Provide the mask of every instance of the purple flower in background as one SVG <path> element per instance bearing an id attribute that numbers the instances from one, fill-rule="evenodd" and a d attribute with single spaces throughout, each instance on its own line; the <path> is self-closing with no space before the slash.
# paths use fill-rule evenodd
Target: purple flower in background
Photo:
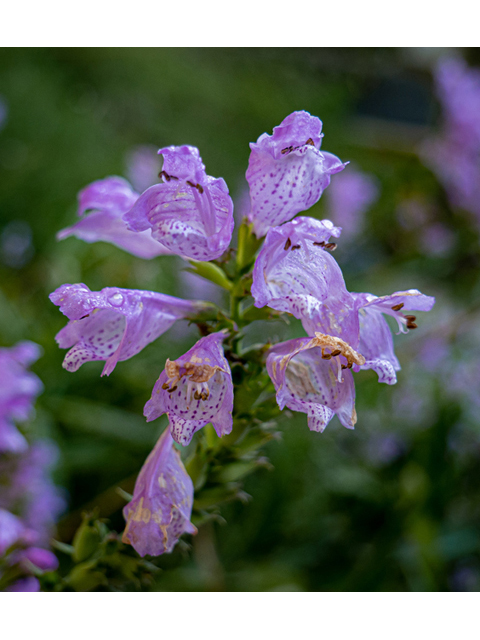
<path id="1" fill-rule="evenodd" d="M 93 292 L 84 284 L 64 284 L 50 295 L 50 300 L 59 307 L 62 312 L 71 321 L 55 336 L 60 348 L 71 348 L 65 358 L 63 365 L 68 371 L 76 371 L 86 361 L 106 361 L 102 375 L 110 375 L 118 362 L 131 358 L 171 327 L 176 320 L 194 315 L 206 307 L 207 303 L 186 300 L 158 293 L 147 291 L 122 289 L 114 287 L 103 289 L 99 292 Z"/>
<path id="2" fill-rule="evenodd" d="M 355 312 L 353 296 L 347 291 L 340 267 L 328 251 L 334 249 L 336 245 L 329 242 L 330 236 L 339 237 L 341 230 L 328 220 L 319 221 L 308 217 L 301 217 L 277 227 L 272 227 L 268 232 L 262 248 L 255 262 L 251 292 L 257 307 L 268 306 L 279 311 L 290 313 L 302 320 L 305 331 L 311 336 L 316 331 L 341 337 L 350 342 L 358 333 L 358 317 Z"/>
<path id="3" fill-rule="evenodd" d="M 463 208 L 480 218 L 480 70 L 469 68 L 460 57 L 442 59 L 435 70 L 437 91 L 443 110 L 443 125 L 439 135 L 426 141 L 420 149 L 420 155 L 428 166 L 434 171 L 446 190 L 453 206 Z"/>
<path id="4" fill-rule="evenodd" d="M 435 80 L 438 96 L 442 104 L 445 127 L 456 140 L 463 145 L 474 146 L 477 150 L 480 145 L 480 70 L 469 68 L 465 61 L 460 57 L 448 57 L 440 60 L 435 71 Z"/>
<path id="5" fill-rule="evenodd" d="M 13 545 L 21 541 L 25 533 L 25 527 L 20 519 L 5 509 L 0 508 L 0 557 Z"/>
<path id="6" fill-rule="evenodd" d="M 158 182 L 158 175 L 161 168 L 161 164 L 159 160 L 156 147 L 152 145 L 138 145 L 130 150 L 127 154 L 126 159 L 126 174 L 128 178 L 135 190 L 141 193 L 154 184 Z"/>
<path id="7" fill-rule="evenodd" d="M 233 424 L 232 416 L 233 404 L 233 386 L 230 369 L 221 345 L 226 336 L 224 332 L 218 332 L 202 338 L 187 352 L 175 361 L 167 361 L 164 369 L 154 386 L 151 399 L 146 403 L 144 411 L 147 421 L 151 421 L 166 413 L 168 416 L 172 431 L 172 435 L 176 442 L 185 446 L 189 444 L 195 432 L 211 422 L 218 436 L 220 437 L 231 432 Z"/>
<path id="8" fill-rule="evenodd" d="M 257 237 L 264 236 L 270 227 L 279 225 L 293 218 L 296 214 L 309 208 L 317 202 L 330 181 L 330 176 L 344 169 L 346 165 L 335 156 L 329 153 L 320 151 L 322 122 L 317 118 L 304 111 L 298 111 L 287 116 L 280 125 L 274 128 L 273 135 L 262 134 L 255 143 L 250 144 L 251 152 L 246 177 L 250 187 L 251 208 L 248 218 L 253 224 Z"/>
<path id="9" fill-rule="evenodd" d="M 78 196 L 79 204 L 78 208 L 79 222 L 60 231 L 56 236 L 59 241 L 72 235 L 88 243 L 103 241 L 111 243 L 128 252 L 138 257 L 148 259 L 171 253 L 152 239 L 151 231 L 147 230 L 137 233 L 129 230 L 122 217 L 134 204 L 140 196 L 131 187 L 127 181 L 122 178 L 116 176 L 93 182 L 82 190 Z"/>
<path id="10" fill-rule="evenodd" d="M 141 232 L 151 229 L 152 237 L 172 252 L 181 256 L 203 261 L 207 261 L 219 258 L 229 246 L 234 226 L 233 213 L 233 203 L 224 180 L 211 177 L 206 174 L 204 165 L 197 149 L 194 147 L 186 146 L 164 148 L 159 151 L 164 157 L 163 169 L 161 173 L 164 182 L 148 188 L 123 217 L 132 231 Z"/>
<path id="11" fill-rule="evenodd" d="M 400 365 L 394 352 L 392 334 L 389 326 L 383 315 L 389 315 L 397 321 L 399 333 L 407 333 L 409 329 L 417 328 L 416 317 L 409 314 L 404 315 L 403 311 L 430 311 L 435 302 L 435 298 L 423 294 L 417 290 L 412 290 L 396 292 L 390 295 L 379 297 L 367 293 L 353 294 L 356 300 L 359 318 L 360 331 L 358 342 L 352 342 L 365 358 L 365 362 L 361 365 L 355 365 L 354 370 L 372 369 L 379 375 L 379 382 L 383 382 L 391 385 L 396 383 L 396 371 L 400 369 Z"/>
<path id="12" fill-rule="evenodd" d="M 15 452 L 23 451 L 28 447 L 25 439 L 14 425 L 15 420 L 23 421 L 28 419 L 33 410 L 33 403 L 43 389 L 43 385 L 38 377 L 27 370 L 28 366 L 37 360 L 41 352 L 41 348 L 33 342 L 24 341 L 10 348 L 0 348 L 0 452 L 6 451 Z"/>
<path id="13" fill-rule="evenodd" d="M 134 490 L 133 499 L 124 507 L 123 512 L 126 522 L 126 526 L 122 539 L 124 543 L 131 544 L 142 557 L 146 555 L 158 555 L 171 552 L 182 533 L 197 534 L 197 529 L 190 522 L 194 491 L 193 484 L 181 461 L 179 452 L 175 449 L 169 427 L 166 428 L 139 473 Z"/>
<path id="14" fill-rule="evenodd" d="M 342 228 L 342 239 L 352 238 L 362 230 L 364 225 L 364 214 L 373 203 L 377 200 L 379 191 L 376 177 L 358 170 L 351 166 L 347 170 L 333 179 L 326 195 L 329 215 L 334 222 Z"/>
<path id="15" fill-rule="evenodd" d="M 306 413 L 308 417 L 308 425 L 311 431 L 322 432 L 333 416 L 337 414 L 342 425 L 353 429 L 357 419 L 355 408 L 355 388 L 352 373 L 349 369 L 354 365 L 363 365 L 365 359 L 341 339 L 317 332 L 314 337 L 299 338 L 277 344 L 269 350 L 267 358 L 267 370 L 276 390 L 277 402 L 281 410 L 286 406 L 292 410 Z"/>

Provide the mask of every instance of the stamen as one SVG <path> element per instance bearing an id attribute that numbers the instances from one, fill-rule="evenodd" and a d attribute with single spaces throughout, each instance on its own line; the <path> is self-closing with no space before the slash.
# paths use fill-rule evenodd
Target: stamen
<path id="1" fill-rule="evenodd" d="M 173 392 L 177 389 L 177 385 L 174 385 L 172 388 L 168 389 L 167 390 L 168 393 L 172 393 Z"/>
<path id="2" fill-rule="evenodd" d="M 341 350 L 337 349 L 335 350 L 331 353 L 332 358 L 333 357 L 335 357 L 341 354 Z"/>
<path id="3" fill-rule="evenodd" d="M 288 250 L 290 247 L 292 243 L 291 242 L 290 238 L 289 237 L 285 243 L 284 248 L 284 250 Z"/>
<path id="4" fill-rule="evenodd" d="M 281 152 L 283 155 L 292 151 L 293 150 L 293 146 L 289 146 L 281 150 Z"/>
<path id="5" fill-rule="evenodd" d="M 305 144 L 308 145 L 314 146 L 314 140 L 313 142 L 312 138 L 309 138 L 306 142 Z"/>
<path id="6" fill-rule="evenodd" d="M 324 241 L 320 242 L 313 242 L 314 247 L 315 246 L 319 246 L 328 250 L 333 251 L 337 248 L 337 244 L 332 242 L 327 243 Z"/>
<path id="7" fill-rule="evenodd" d="M 295 245 L 294 244 L 291 248 L 292 252 L 294 250 L 300 249 L 301 247 L 301 245 L 299 244 Z"/>
<path id="8" fill-rule="evenodd" d="M 344 380 L 342 374 L 342 364 L 340 360 L 340 357 L 336 357 L 335 359 L 337 364 L 337 379 L 341 384 Z"/>
<path id="9" fill-rule="evenodd" d="M 400 303 L 391 307 L 393 311 L 397 311 L 401 310 L 404 306 L 404 303 Z"/>
<path id="10" fill-rule="evenodd" d="M 160 178 L 164 177 L 163 178 L 168 182 L 173 179 L 174 180 L 178 180 L 178 178 L 172 175 L 169 175 L 165 170 L 164 172 L 163 170 L 159 172 L 158 177 Z"/>

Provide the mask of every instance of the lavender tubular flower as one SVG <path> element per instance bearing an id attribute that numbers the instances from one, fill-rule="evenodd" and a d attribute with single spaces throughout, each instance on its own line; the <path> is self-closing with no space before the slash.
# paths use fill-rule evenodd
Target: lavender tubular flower
<path id="1" fill-rule="evenodd" d="M 71 321 L 55 336 L 60 348 L 70 348 L 62 366 L 69 371 L 75 371 L 87 361 L 106 361 L 102 375 L 110 375 L 118 362 L 131 358 L 171 327 L 176 320 L 193 315 L 205 308 L 205 303 L 186 300 L 154 292 L 116 288 L 105 288 L 98 292 L 93 292 L 84 284 L 64 284 L 50 295 L 50 300 L 59 307 L 62 312 Z"/>
<path id="2" fill-rule="evenodd" d="M 134 204 L 141 195 L 133 190 L 127 181 L 119 177 L 110 177 L 105 179 L 93 182 L 81 191 L 78 196 L 78 214 L 81 218 L 77 223 L 60 231 L 56 236 L 59 241 L 72 235 L 88 243 L 103 241 L 111 243 L 128 252 L 140 258 L 149 259 L 170 253 L 167 249 L 152 239 L 150 229 L 137 233 L 130 231 L 122 217 Z M 87 211 L 91 212 L 85 215 Z"/>
<path id="3" fill-rule="evenodd" d="M 403 311 L 430 311 L 435 302 L 435 297 L 427 296 L 415 289 L 400 291 L 387 296 L 378 297 L 371 294 L 354 294 L 358 305 L 360 329 L 358 348 L 365 357 L 366 361 L 363 365 L 354 367 L 355 372 L 361 369 L 372 369 L 379 375 L 379 382 L 383 382 L 391 385 L 396 383 L 396 373 L 401 367 L 394 352 L 392 334 L 383 314 L 392 316 L 398 323 L 399 333 L 407 333 L 411 329 L 417 328 L 416 317 L 409 314 L 405 315 Z"/>
<path id="4" fill-rule="evenodd" d="M 336 227 L 328 220 L 319 221 L 308 217 L 300 217 L 288 223 L 269 229 L 263 246 L 256 260 L 251 291 L 257 307 L 268 306 L 279 311 L 290 313 L 301 320 L 307 333 L 311 335 L 316 331 L 339 336 L 353 344 L 357 338 L 358 330 L 358 316 L 355 312 L 355 301 L 351 294 L 347 291 L 341 270 L 334 258 L 330 254 L 328 249 L 334 249 L 336 245 L 329 242 L 330 236 L 339 237 L 341 229 Z"/>
<path id="5" fill-rule="evenodd" d="M 322 122 L 317 118 L 304 111 L 297 111 L 286 117 L 281 124 L 273 129 L 273 135 L 262 134 L 255 143 L 250 144 L 251 152 L 246 177 L 250 187 L 251 209 L 248 218 L 253 223 L 257 238 L 265 235 L 270 227 L 279 225 L 291 219 L 296 214 L 309 208 L 318 201 L 330 181 L 330 176 L 344 169 L 346 165 L 334 155 L 320 151 Z"/>
<path id="6" fill-rule="evenodd" d="M 186 146 L 168 147 L 158 151 L 165 157 L 162 173 L 164 182 L 147 189 L 123 217 L 132 231 L 141 232 L 151 229 L 152 237 L 173 253 L 200 261 L 207 261 L 219 258 L 229 246 L 234 226 L 233 213 L 233 203 L 224 180 L 207 176 L 198 148 Z"/>
<path id="7" fill-rule="evenodd" d="M 29 341 L 19 343 L 12 348 L 0 348 L 0 451 L 18 452 L 26 450 L 27 446 L 26 440 L 16 427 L 13 421 L 18 420 L 22 421 L 28 419 L 32 411 L 35 398 L 43 391 L 43 385 L 36 375 L 28 371 L 26 367 L 37 360 L 41 351 L 39 346 Z"/>
<path id="8" fill-rule="evenodd" d="M 175 361 L 167 360 L 165 368 L 154 386 L 151 399 L 145 405 L 144 414 L 149 422 L 166 413 L 169 419 L 173 437 L 176 442 L 185 446 L 189 444 L 195 432 L 211 422 L 218 436 L 220 437 L 231 432 L 233 424 L 232 414 L 233 406 L 233 386 L 230 369 L 221 345 L 226 335 L 222 332 L 217 332 L 201 339 L 186 353 Z"/>
<path id="9" fill-rule="evenodd" d="M 309 430 L 322 432 L 333 416 L 337 414 L 342 425 L 353 429 L 357 419 L 355 408 L 355 390 L 353 378 L 350 368 L 354 365 L 362 365 L 365 361 L 364 357 L 353 349 L 341 339 L 317 332 L 314 337 L 294 339 L 276 345 L 269 350 L 267 358 L 267 370 L 276 390 L 277 402 L 281 410 L 286 406 L 295 411 L 307 413 Z"/>
<path id="10" fill-rule="evenodd" d="M 182 533 L 196 534 L 197 530 L 190 522 L 193 500 L 193 484 L 181 461 L 179 452 L 174 448 L 169 426 L 167 427 L 150 454 L 140 472 L 136 482 L 132 501 L 124 507 L 123 514 L 127 523 L 122 539 L 124 543 L 131 544 L 142 557 L 146 555 L 158 555 L 171 552 Z"/>

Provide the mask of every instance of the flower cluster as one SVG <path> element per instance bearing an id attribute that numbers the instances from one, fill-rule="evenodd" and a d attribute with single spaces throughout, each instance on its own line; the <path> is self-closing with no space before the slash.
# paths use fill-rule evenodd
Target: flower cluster
<path id="1" fill-rule="evenodd" d="M 435 71 L 437 94 L 442 107 L 443 122 L 439 135 L 426 141 L 421 147 L 421 155 L 425 162 L 435 173 L 443 185 L 453 206 L 464 209 L 472 214 L 480 225 L 480 70 L 470 68 L 461 57 L 449 57 L 441 59 Z"/>
<path id="2" fill-rule="evenodd" d="M 37 359 L 41 349 L 33 342 L 21 342 L 11 348 L 0 348 L 0 434 L 2 446 L 0 453 L 0 584 L 6 589 L 16 591 L 38 591 L 40 586 L 36 575 L 56 569 L 58 562 L 55 555 L 47 548 L 56 519 L 64 508 L 64 500 L 50 478 L 50 470 L 56 459 L 57 451 L 53 443 L 39 440 L 28 445 L 26 440 L 10 420 L 24 420 L 31 414 L 35 398 L 43 388 L 39 378 L 25 368 Z"/>
<path id="3" fill-rule="evenodd" d="M 104 374 L 110 374 L 118 362 L 132 357 L 183 317 L 200 324 L 204 337 L 174 362 L 168 358 L 143 412 L 149 422 L 166 413 L 169 424 L 139 474 L 131 502 L 123 509 L 127 524 L 122 540 L 133 545 L 140 555 L 170 552 L 181 534 L 197 532 L 191 521 L 194 488 L 173 442 L 186 447 L 196 432 L 211 423 L 219 437 L 231 433 L 233 424 L 234 387 L 229 362 L 239 357 L 231 351 L 240 338 L 237 299 L 247 298 L 251 291 L 255 306 L 293 315 L 300 320 L 307 335 L 266 348 L 266 368 L 275 388 L 278 406 L 307 414 L 309 429 L 321 432 L 336 413 L 344 426 L 352 429 L 356 421 L 353 372 L 373 368 L 381 383 L 394 384 L 400 366 L 394 352 L 391 332 L 385 316 L 394 317 L 402 334 L 417 327 L 412 310 L 429 311 L 435 300 L 413 289 L 384 296 L 348 292 L 340 268 L 332 254 L 342 230 L 330 221 L 295 216 L 317 202 L 333 176 L 348 165 L 332 154 L 320 150 L 322 122 L 302 110 L 291 114 L 269 135 L 265 133 L 252 145 L 246 177 L 250 190 L 250 207 L 240 233 L 235 276 L 221 268 L 225 261 L 201 266 L 205 262 L 218 260 L 230 246 L 233 229 L 233 204 L 224 180 L 208 176 L 197 149 L 190 146 L 161 148 L 164 161 L 158 182 L 138 195 L 123 178 L 110 177 L 87 186 L 79 195 L 81 220 L 58 236 L 74 235 L 88 241 L 107 240 L 138 256 L 148 258 L 169 252 L 193 261 L 198 273 L 229 290 L 233 303 L 231 315 L 222 310 L 207 323 L 198 319 L 212 305 L 185 300 L 153 292 L 108 288 L 93 293 L 85 284 L 62 285 L 49 297 L 70 320 L 57 336 L 58 346 L 69 349 L 63 367 L 75 372 L 85 361 L 105 361 Z M 375 189 L 371 186 L 367 200 L 372 201 Z M 355 182 L 355 194 L 363 189 Z M 223 344 L 229 343 L 228 359 Z M 253 273 L 247 273 L 255 258 Z M 367 206 L 364 197 L 359 208 Z"/>

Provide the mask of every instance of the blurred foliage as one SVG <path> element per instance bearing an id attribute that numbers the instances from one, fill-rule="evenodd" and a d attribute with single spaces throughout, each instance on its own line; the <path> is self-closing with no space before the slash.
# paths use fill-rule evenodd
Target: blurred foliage
<path id="1" fill-rule="evenodd" d="M 437 179 L 417 159 L 418 142 L 434 132 L 440 114 L 432 86 L 432 64 L 442 51 L 409 49 L 203 49 L 5 49 L 0 51 L 0 93 L 9 111 L 0 139 L 0 344 L 8 346 L 23 338 L 42 344 L 44 355 L 32 368 L 46 384 L 34 419 L 24 427 L 31 437 L 53 437 L 62 453 L 55 480 L 68 491 L 70 508 L 58 525 L 58 540 L 70 545 L 84 513 L 95 507 L 113 530 L 123 531 L 121 509 L 126 502 L 115 488 L 131 491 L 138 471 L 165 424 L 163 419 L 147 425 L 141 413 L 167 357 L 174 359 L 189 348 L 199 333 L 182 321 L 131 360 L 119 364 L 111 378 L 99 378 L 103 363 L 89 363 L 72 375 L 60 367 L 64 356 L 53 338 L 66 321 L 47 295 L 62 283 L 85 282 L 93 291 L 108 286 L 149 289 L 183 297 L 201 297 L 201 291 L 187 288 L 181 260 L 171 256 L 145 262 L 104 243 L 89 245 L 73 238 L 57 243 L 55 233 L 75 220 L 76 193 L 90 181 L 114 174 L 125 175 L 127 153 L 136 145 L 192 144 L 199 147 L 209 175 L 224 177 L 240 210 L 250 143 L 294 110 L 304 109 L 324 120 L 324 148 L 377 177 L 382 194 L 368 213 L 364 232 L 352 242 L 338 247 L 336 255 L 350 290 L 382 294 L 413 287 L 438 298 L 433 312 L 420 318 L 419 330 L 395 341 L 402 368 L 396 388 L 378 384 L 372 371 L 356 374 L 358 423 L 355 432 L 344 431 L 335 417 L 323 435 L 308 432 L 305 415 L 282 412 L 281 435 L 264 448 L 275 470 L 262 469 L 247 479 L 245 487 L 252 500 L 229 503 L 192 538 L 193 552 L 181 541 L 171 555 L 156 559 L 152 582 L 144 581 L 133 553 L 95 523 L 98 547 L 86 558 L 75 555 L 75 563 L 110 562 L 112 574 L 128 571 L 131 587 L 165 590 L 476 590 L 480 588 L 480 484 L 476 467 L 480 456 L 480 426 L 469 396 L 450 388 L 438 371 L 448 372 L 480 343 L 460 342 L 464 320 L 478 321 L 480 251 L 478 233 L 467 216 L 452 210 Z M 418 362 L 422 346 L 438 329 L 459 338 L 435 372 Z M 257 321 L 249 329 L 252 345 L 256 334 L 273 341 L 304 335 L 298 323 Z M 450 246 L 439 252 L 424 231 L 438 222 L 450 233 Z M 320 217 L 329 216 L 325 197 L 308 213 Z M 11 238 L 21 238 L 18 253 L 6 251 Z M 478 378 L 465 372 L 465 387 L 478 387 Z M 94 570 L 88 588 L 104 588 Z M 465 51 L 466 58 L 477 63 L 478 51 Z"/>

